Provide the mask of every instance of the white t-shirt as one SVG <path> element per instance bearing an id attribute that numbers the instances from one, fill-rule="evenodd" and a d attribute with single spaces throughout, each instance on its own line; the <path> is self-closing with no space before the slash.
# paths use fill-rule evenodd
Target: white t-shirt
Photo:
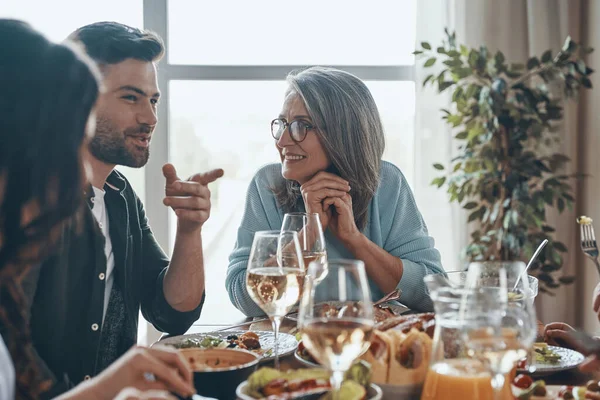
<path id="1" fill-rule="evenodd" d="M 105 238 L 105 254 L 107 262 L 105 276 L 105 288 L 103 314 L 103 323 L 107 310 L 114 278 L 112 273 L 114 269 L 114 255 L 109 232 L 109 223 L 108 214 L 104 199 L 105 193 L 103 190 L 93 187 L 94 192 L 93 205 L 92 211 Z"/>
<path id="2" fill-rule="evenodd" d="M 16 379 L 14 368 L 10 354 L 3 341 L 0 335 L 0 399 L 14 399 L 15 393 L 14 395 Z"/>

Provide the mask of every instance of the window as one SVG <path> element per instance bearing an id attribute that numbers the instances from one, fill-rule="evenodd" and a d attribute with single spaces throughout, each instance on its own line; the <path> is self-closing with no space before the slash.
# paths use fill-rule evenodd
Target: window
<path id="1" fill-rule="evenodd" d="M 367 3 L 342 0 L 304 0 L 300 3 L 283 2 L 278 0 L 262 0 L 255 2 L 235 0 L 225 0 L 217 2 L 201 2 L 194 0 L 168 1 L 168 25 L 169 63 L 174 64 L 201 65 L 405 65 L 414 63 L 412 54 L 416 32 L 416 2 L 412 0 L 403 1 L 401 10 L 395 0 L 375 0 Z"/>

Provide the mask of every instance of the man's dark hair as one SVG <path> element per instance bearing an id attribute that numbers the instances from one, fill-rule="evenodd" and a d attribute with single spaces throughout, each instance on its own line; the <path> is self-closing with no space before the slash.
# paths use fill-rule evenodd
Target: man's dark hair
<path id="1" fill-rule="evenodd" d="M 162 39 L 155 33 L 147 30 L 142 30 L 119 23 L 115 22 L 98 22 L 81 27 L 69 36 L 69 39 L 79 42 L 83 44 L 88 55 L 102 67 L 103 65 L 116 64 L 131 58 L 138 60 L 150 62 L 158 62 L 164 56 L 164 44 Z"/>

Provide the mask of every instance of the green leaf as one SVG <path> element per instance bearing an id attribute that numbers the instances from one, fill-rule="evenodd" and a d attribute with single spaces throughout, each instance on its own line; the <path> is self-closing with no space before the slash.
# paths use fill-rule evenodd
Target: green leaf
<path id="1" fill-rule="evenodd" d="M 565 206 L 565 202 L 563 198 L 559 198 L 557 201 L 557 206 L 560 214 L 561 213 L 564 211 Z"/>
<path id="2" fill-rule="evenodd" d="M 444 81 L 439 84 L 439 90 L 438 88 L 439 93 L 443 92 L 444 91 L 451 86 L 454 85 L 454 82 L 450 81 Z"/>
<path id="3" fill-rule="evenodd" d="M 474 221 L 479 218 L 480 218 L 481 214 L 481 210 L 482 208 L 479 209 L 471 213 L 468 218 L 468 222 L 470 222 Z"/>
<path id="4" fill-rule="evenodd" d="M 544 63 L 548 62 L 552 60 L 552 51 L 550 50 L 548 50 L 544 52 L 541 57 L 541 62 Z"/>
<path id="5" fill-rule="evenodd" d="M 437 53 L 442 54 L 447 54 L 446 50 L 445 48 L 440 46 L 440 47 L 437 48 Z"/>
<path id="6" fill-rule="evenodd" d="M 455 127 L 461 124 L 463 120 L 463 116 L 459 114 L 456 114 L 448 116 L 447 121 Z"/>
<path id="7" fill-rule="evenodd" d="M 468 132 L 464 131 L 459 133 L 455 136 L 455 139 L 463 140 L 467 138 L 468 136 Z"/>
<path id="8" fill-rule="evenodd" d="M 431 57 L 424 63 L 424 67 L 430 67 L 434 65 L 436 61 L 436 59 L 435 57 Z"/>
<path id="9" fill-rule="evenodd" d="M 527 69 L 530 70 L 531 70 L 539 66 L 540 64 L 540 63 L 537 57 L 531 57 L 527 62 Z"/>
<path id="10" fill-rule="evenodd" d="M 427 42 L 421 42 L 422 49 L 423 48 L 427 50 L 431 50 L 431 45 Z"/>
<path id="11" fill-rule="evenodd" d="M 446 179 L 446 177 L 439 177 L 432 180 L 431 185 L 436 186 L 439 188 L 445 183 Z"/>
<path id="12" fill-rule="evenodd" d="M 443 61 L 443 64 L 448 66 L 451 67 L 459 67 L 463 65 L 463 63 L 461 59 L 451 59 Z"/>
<path id="13" fill-rule="evenodd" d="M 416 50 L 411 53 L 414 55 L 418 55 L 423 54 L 423 51 L 417 50 Z"/>
<path id="14" fill-rule="evenodd" d="M 505 57 L 503 53 L 499 51 L 495 54 L 495 62 L 497 67 L 503 63 L 504 63 L 505 59 Z"/>
<path id="15" fill-rule="evenodd" d="M 576 64 L 577 68 L 577 69 L 582 75 L 586 75 L 586 70 L 587 68 L 585 62 L 582 60 L 578 60 Z"/>
<path id="16" fill-rule="evenodd" d="M 563 276 L 559 278 L 560 283 L 567 285 L 568 284 L 572 284 L 576 279 L 576 277 L 574 276 Z"/>
<path id="17" fill-rule="evenodd" d="M 464 209 L 469 210 L 476 208 L 478 205 L 478 203 L 476 202 L 469 202 L 463 206 Z"/>
<path id="18" fill-rule="evenodd" d="M 455 164 L 453 171 L 454 172 L 456 172 L 461 168 L 462 164 L 460 161 L 459 163 Z"/>
<path id="19" fill-rule="evenodd" d="M 565 253 L 569 251 L 568 250 L 567 248 L 562 242 L 554 241 L 552 244 L 552 245 L 557 251 Z"/>
<path id="20" fill-rule="evenodd" d="M 444 170 L 444 166 L 441 164 L 437 163 L 433 165 L 434 168 L 438 170 Z"/>
<path id="21" fill-rule="evenodd" d="M 431 74 L 427 76 L 423 82 L 423 87 L 425 87 L 427 83 L 433 79 L 434 78 L 434 74 Z"/>
<path id="22" fill-rule="evenodd" d="M 592 83 L 590 79 L 586 77 L 582 77 L 581 80 L 581 84 L 586 88 L 591 89 L 592 87 Z"/>

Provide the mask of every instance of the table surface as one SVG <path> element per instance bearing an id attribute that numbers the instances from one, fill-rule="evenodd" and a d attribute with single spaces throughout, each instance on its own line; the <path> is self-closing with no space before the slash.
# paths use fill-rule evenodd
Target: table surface
<path id="1" fill-rule="evenodd" d="M 567 385 L 576 386 L 585 385 L 587 381 L 594 378 L 600 380 L 600 374 L 594 376 L 589 374 L 584 374 L 576 368 L 571 370 L 563 371 L 540 378 L 544 380 L 547 385 Z M 194 324 L 185 334 L 189 334 L 211 332 L 217 330 L 225 329 L 232 326 L 245 323 L 246 325 L 233 328 L 239 330 L 249 329 L 250 325 L 254 319 L 248 318 L 230 320 L 224 318 L 223 322 L 217 321 L 209 321 Z M 282 370 L 305 368 L 305 366 L 295 359 L 294 355 L 291 355 L 280 359 L 280 366 Z M 269 362 L 263 365 L 270 365 Z M 292 322 L 287 321 L 289 325 Z"/>

